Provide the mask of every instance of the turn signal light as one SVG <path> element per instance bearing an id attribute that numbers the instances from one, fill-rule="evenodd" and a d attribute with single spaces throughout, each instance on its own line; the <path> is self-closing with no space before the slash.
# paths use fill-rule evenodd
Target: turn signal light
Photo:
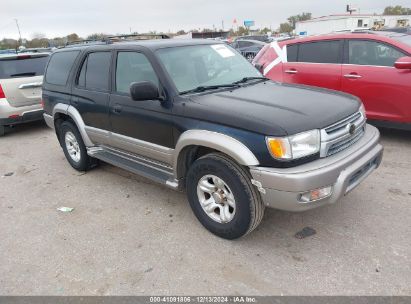
<path id="1" fill-rule="evenodd" d="M 291 151 L 290 146 L 288 140 L 281 138 L 267 138 L 267 143 L 269 150 L 273 157 L 274 157 L 278 159 L 290 159 L 291 157 Z"/>
<path id="2" fill-rule="evenodd" d="M 329 187 L 326 187 L 309 191 L 305 193 L 301 194 L 300 201 L 303 203 L 308 203 L 320 200 L 330 196 L 332 193 L 332 186 L 327 186 Z"/>

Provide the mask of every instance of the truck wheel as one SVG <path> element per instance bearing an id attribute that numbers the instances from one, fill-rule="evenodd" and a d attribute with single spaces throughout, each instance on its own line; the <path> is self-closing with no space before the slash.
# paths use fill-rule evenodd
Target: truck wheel
<path id="1" fill-rule="evenodd" d="M 203 226 L 211 232 L 220 237 L 227 239 L 235 239 L 247 234 L 256 228 L 261 221 L 263 216 L 265 207 L 261 199 L 260 195 L 252 184 L 248 172 L 232 160 L 224 155 L 217 153 L 213 153 L 202 157 L 195 161 L 190 168 L 186 180 L 187 197 L 194 213 Z"/>
<path id="2" fill-rule="evenodd" d="M 66 157 L 71 166 L 75 169 L 79 171 L 86 171 L 92 167 L 96 164 L 96 160 L 88 156 L 87 152 L 86 147 L 78 130 L 76 126 L 72 122 L 68 121 L 63 121 L 59 129 L 60 131 L 60 138 L 62 143 L 62 147 Z"/>

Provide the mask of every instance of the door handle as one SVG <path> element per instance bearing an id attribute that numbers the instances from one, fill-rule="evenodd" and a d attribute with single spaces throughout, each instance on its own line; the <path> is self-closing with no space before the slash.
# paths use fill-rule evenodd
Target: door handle
<path id="1" fill-rule="evenodd" d="M 348 74 L 344 75 L 345 78 L 352 79 L 357 79 L 362 78 L 362 76 L 357 74 Z"/>
<path id="2" fill-rule="evenodd" d="M 115 105 L 113 108 L 113 112 L 116 113 L 121 113 L 122 109 L 123 108 L 119 105 Z"/>
<path id="3" fill-rule="evenodd" d="M 288 74 L 297 74 L 298 72 L 298 71 L 294 69 L 289 69 L 291 70 L 285 70 L 284 72 Z"/>
<path id="4" fill-rule="evenodd" d="M 31 83 L 22 84 L 17 88 L 21 89 L 34 88 L 41 87 L 43 83 L 41 82 L 35 82 Z"/>

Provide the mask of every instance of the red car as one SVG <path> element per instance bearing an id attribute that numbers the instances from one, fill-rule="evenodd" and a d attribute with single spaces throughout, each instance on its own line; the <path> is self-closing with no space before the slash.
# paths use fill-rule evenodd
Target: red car
<path id="1" fill-rule="evenodd" d="M 366 109 L 368 118 L 381 126 L 405 129 L 411 130 L 411 35 L 386 32 L 370 32 L 366 33 L 344 33 L 316 36 L 271 43 L 263 48 L 253 61 L 254 65 L 261 70 L 266 77 L 276 81 L 288 83 L 309 85 L 341 91 L 355 95 L 361 99 Z"/>

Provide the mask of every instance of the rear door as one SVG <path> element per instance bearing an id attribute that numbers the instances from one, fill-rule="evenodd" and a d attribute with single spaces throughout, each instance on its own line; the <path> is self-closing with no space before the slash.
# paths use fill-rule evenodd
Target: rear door
<path id="1" fill-rule="evenodd" d="M 287 62 L 282 64 L 283 82 L 290 83 L 302 84 L 320 87 L 337 90 L 341 90 L 341 76 L 343 45 L 343 40 L 326 40 L 322 41 L 308 42 L 297 44 L 299 50 L 294 50 L 297 56 L 293 58 L 288 58 Z"/>
<path id="2" fill-rule="evenodd" d="M 48 54 L 37 54 L 29 55 L 25 54 L 0 59 L 0 84 L 10 105 L 14 107 L 31 106 L 29 105 L 40 104 L 41 98 L 41 89 L 45 67 L 48 59 Z"/>
<path id="3" fill-rule="evenodd" d="M 71 104 L 78 110 L 82 117 L 86 126 L 92 127 L 96 129 L 94 133 L 99 134 L 109 131 L 109 122 L 108 111 L 110 84 L 110 70 L 112 53 L 109 51 L 92 51 L 84 57 L 79 70 L 76 76 L 75 85 L 72 91 L 72 95 Z M 103 143 L 98 140 L 102 138 L 95 138 L 91 135 L 96 143 Z"/>
<path id="4" fill-rule="evenodd" d="M 369 118 L 377 120 L 387 120 L 399 122 L 411 122 L 411 74 L 409 70 L 399 70 L 394 67 L 395 61 L 401 57 L 407 56 L 406 52 L 386 43 L 375 40 L 355 39 L 351 39 L 346 41 L 345 63 L 342 69 L 342 91 L 352 94 L 360 98 L 364 104 Z"/>

